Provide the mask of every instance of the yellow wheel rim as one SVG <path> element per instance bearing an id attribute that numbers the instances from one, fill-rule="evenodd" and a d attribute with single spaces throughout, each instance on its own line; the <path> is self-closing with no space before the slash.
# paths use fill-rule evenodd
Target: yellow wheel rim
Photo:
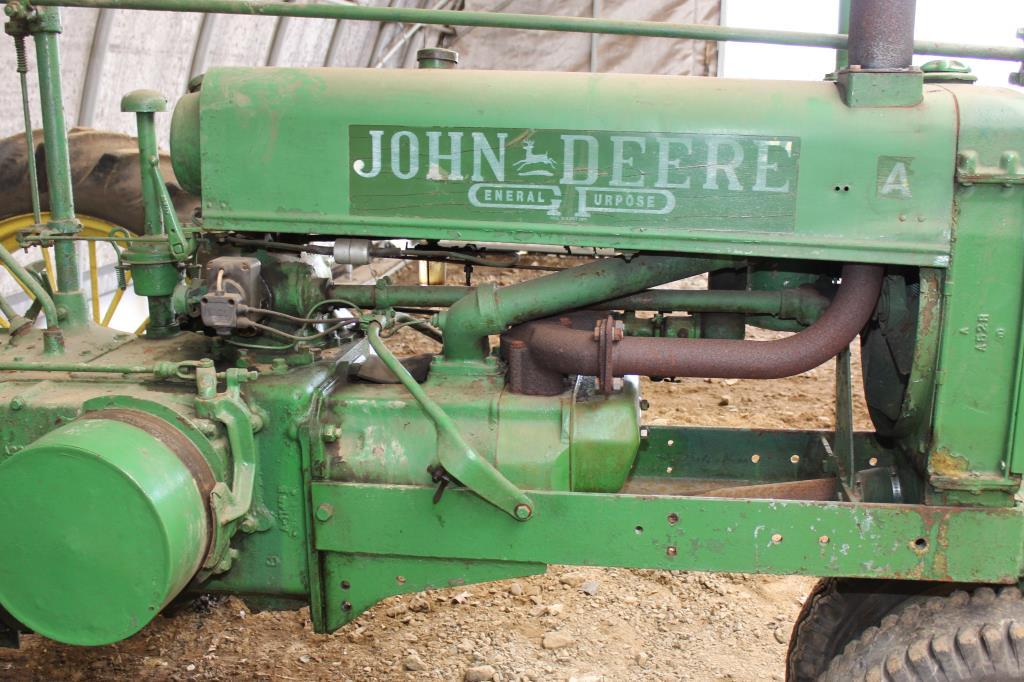
<path id="1" fill-rule="evenodd" d="M 103 242 L 87 241 L 90 287 L 90 299 L 93 322 L 108 327 L 126 291 L 118 289 L 105 312 L 101 311 L 101 297 L 99 287 L 97 245 Z M 0 244 L 12 252 L 20 248 L 17 239 L 18 233 L 31 228 L 36 223 L 32 214 L 24 214 L 0 220 Z M 118 226 L 107 221 L 90 216 L 76 215 L 82 226 L 79 235 L 83 237 L 108 237 Z M 52 252 L 52 247 L 40 249 L 46 269 L 51 288 L 56 289 Z M 49 219 L 49 213 L 42 213 L 42 220 L 45 224 Z M 0 327 L 8 327 L 7 321 L 0 317 Z M 130 287 L 130 272 L 126 278 Z M 125 244 L 118 244 L 123 248 Z"/>

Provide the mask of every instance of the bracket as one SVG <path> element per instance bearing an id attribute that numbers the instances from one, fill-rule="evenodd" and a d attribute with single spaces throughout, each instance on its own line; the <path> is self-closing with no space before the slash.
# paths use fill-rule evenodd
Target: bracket
<path id="1" fill-rule="evenodd" d="M 855 65 L 839 71 L 836 76 L 836 81 L 846 105 L 853 108 L 866 107 L 902 107 L 915 106 L 922 101 L 924 76 L 920 69 L 913 67 L 906 69 L 862 69 Z"/>
<path id="2" fill-rule="evenodd" d="M 380 336 L 381 322 L 374 320 L 365 325 L 369 343 L 385 365 L 412 395 L 435 424 L 438 436 L 438 458 L 443 468 L 453 478 L 491 504 L 520 521 L 527 521 L 533 515 L 533 505 L 529 497 L 511 482 L 487 460 L 481 456 L 465 441 L 451 417 L 433 400 L 384 344 Z"/>
<path id="3" fill-rule="evenodd" d="M 231 486 L 219 481 L 211 491 L 210 502 L 216 526 L 213 548 L 203 568 L 222 573 L 230 567 L 233 557 L 228 545 L 240 518 L 243 531 L 251 532 L 258 529 L 258 521 L 250 515 L 254 496 L 257 457 L 254 432 L 260 430 L 263 420 L 248 407 L 240 393 L 241 384 L 259 377 L 259 373 L 239 368 L 230 368 L 223 373 L 226 385 L 224 392 L 217 393 L 217 380 L 219 376 L 211 360 L 203 360 L 196 366 L 195 375 L 198 395 L 195 401 L 196 412 L 200 417 L 217 420 L 225 426 L 233 464 Z"/>
<path id="4" fill-rule="evenodd" d="M 185 234 L 175 212 L 171 198 L 159 170 L 159 158 L 155 156 L 147 159 L 148 173 L 148 179 L 153 184 L 159 206 L 160 217 L 166 231 L 169 249 L 172 257 L 180 263 L 189 260 L 197 248 L 196 240 L 193 234 Z"/>

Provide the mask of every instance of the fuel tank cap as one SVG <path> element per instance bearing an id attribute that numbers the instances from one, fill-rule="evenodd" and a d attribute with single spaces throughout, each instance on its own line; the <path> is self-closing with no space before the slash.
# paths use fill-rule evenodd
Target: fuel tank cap
<path id="1" fill-rule="evenodd" d="M 927 62 L 921 66 L 925 83 L 972 83 L 977 81 L 977 76 L 973 74 L 970 67 L 959 60 L 951 59 L 935 59 Z"/>

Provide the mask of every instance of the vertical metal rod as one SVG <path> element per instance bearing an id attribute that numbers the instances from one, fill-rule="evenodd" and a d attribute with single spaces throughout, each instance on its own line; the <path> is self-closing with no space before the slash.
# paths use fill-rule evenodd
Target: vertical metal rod
<path id="1" fill-rule="evenodd" d="M 264 66 L 270 66 L 270 67 L 279 65 L 282 56 L 285 36 L 286 36 L 288 24 L 290 21 L 290 17 L 280 17 L 276 20 L 271 40 Z M 289 2 L 292 0 L 284 0 L 284 2 Z"/>
<path id="2" fill-rule="evenodd" d="M 265 63 L 265 66 L 275 66 L 279 65 L 283 51 L 284 37 L 286 35 L 287 27 L 290 18 L 286 17 L 279 17 L 276 23 L 271 43 Z"/>
<path id="3" fill-rule="evenodd" d="M 849 30 L 850 14 L 850 4 L 851 0 L 840 0 L 838 18 L 838 33 L 843 34 L 848 34 Z M 837 72 L 847 67 L 849 62 L 847 49 L 836 49 L 836 61 L 835 70 Z"/>
<path id="4" fill-rule="evenodd" d="M 834 453 L 841 466 L 846 466 L 846 485 L 851 492 L 855 490 L 856 477 L 853 438 L 853 412 L 851 358 L 849 346 L 836 357 L 835 390 L 835 420 Z"/>
<path id="5" fill-rule="evenodd" d="M 50 215 L 50 226 L 57 231 L 70 234 L 77 233 L 79 226 L 75 218 L 67 130 L 62 95 L 59 50 L 57 36 L 61 29 L 58 10 L 51 8 L 38 8 L 40 28 L 33 34 L 39 75 L 39 92 L 43 123 Z M 79 291 L 80 277 L 75 244 L 72 240 L 58 240 L 55 246 L 58 291 L 63 292 Z"/>
<path id="6" fill-rule="evenodd" d="M 44 267 L 46 272 L 47 278 L 52 290 L 56 290 L 56 276 L 52 258 L 48 247 L 42 246 L 40 250 L 44 263 Z"/>
<path id="7" fill-rule="evenodd" d="M 340 47 L 340 41 L 344 24 L 344 20 L 338 18 L 335 22 L 322 65 L 328 67 L 334 64 Z M 357 4 L 350 0 L 324 0 L 329 4 L 350 5 Z"/>
<path id="8" fill-rule="evenodd" d="M 413 25 L 408 29 L 396 40 L 390 45 L 388 49 L 375 65 L 375 68 L 383 68 L 386 64 L 402 46 L 406 44 L 411 38 L 425 26 L 425 24 L 419 23 Z M 449 4 L 452 0 L 439 0 L 430 10 L 437 10 L 442 9 Z"/>
<path id="9" fill-rule="evenodd" d="M 593 73 L 598 71 L 599 63 L 598 48 L 599 34 L 593 33 L 590 39 L 590 66 L 589 70 Z M 600 18 L 602 10 L 602 0 L 592 0 L 591 13 L 592 11 L 592 18 Z"/>
<path id="10" fill-rule="evenodd" d="M 331 37 L 328 43 L 328 46 L 323 59 L 322 66 L 329 67 L 333 65 L 340 47 L 341 37 L 343 31 L 344 21 L 340 19 L 335 21 Z"/>
<path id="11" fill-rule="evenodd" d="M 213 37 L 215 32 L 218 15 L 214 14 L 204 14 L 202 17 L 199 31 L 193 53 L 188 76 L 189 82 L 194 78 L 206 71 L 209 52 Z"/>
<path id="12" fill-rule="evenodd" d="M 716 45 L 716 56 L 715 71 L 714 75 L 721 78 L 724 72 L 725 54 L 727 47 L 726 43 L 719 41 Z M 729 4 L 730 0 L 719 0 L 719 7 L 718 20 L 719 26 L 725 25 L 727 21 Z"/>
<path id="13" fill-rule="evenodd" d="M 149 175 L 143 167 L 141 185 L 143 204 L 146 208 L 144 229 L 147 236 L 157 236 L 165 234 L 165 227 L 161 219 L 159 199 L 155 188 L 152 183 L 147 181 Z M 151 112 L 141 112 L 136 115 L 138 140 L 140 151 L 140 163 L 145 164 L 151 159 L 158 158 L 158 152 L 156 140 L 155 115 Z"/>
<path id="14" fill-rule="evenodd" d="M 26 152 L 34 223 L 37 225 L 41 223 L 41 207 L 38 180 L 38 174 L 35 156 L 35 148 L 28 91 L 27 70 L 27 60 L 24 36 L 19 35 L 14 37 L 16 50 L 17 70 L 20 82 L 25 132 Z"/>
<path id="15" fill-rule="evenodd" d="M 101 314 L 98 263 L 96 242 L 90 240 L 87 245 L 88 255 L 92 318 L 94 323 L 99 323 Z"/>
<path id="16" fill-rule="evenodd" d="M 374 58 L 378 53 L 381 47 L 385 29 L 390 27 L 390 23 L 384 22 L 380 22 L 376 27 L 376 31 L 373 37 L 372 45 L 366 63 L 366 67 L 369 68 L 374 64 Z M 387 9 L 393 9 L 392 5 L 394 4 L 395 0 L 387 0 Z"/>
<path id="17" fill-rule="evenodd" d="M 97 96 L 102 80 L 102 75 L 114 18 L 114 10 L 106 9 L 100 9 L 89 53 L 83 84 L 77 120 L 80 126 L 91 127 L 94 123 L 97 101 Z"/>

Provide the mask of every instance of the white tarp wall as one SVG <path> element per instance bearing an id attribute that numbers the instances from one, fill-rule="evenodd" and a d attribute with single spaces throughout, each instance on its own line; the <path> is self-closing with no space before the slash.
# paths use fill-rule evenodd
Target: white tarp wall
<path id="1" fill-rule="evenodd" d="M 61 39 L 64 97 L 68 123 L 134 134 L 134 117 L 120 113 L 120 96 L 134 89 L 149 88 L 161 91 L 173 102 L 184 92 L 191 76 L 213 66 L 231 65 L 262 66 L 365 66 L 376 52 L 387 48 L 400 29 L 397 25 L 366 22 L 155 12 L 67 8 L 62 10 L 64 30 Z M 0 138 L 18 132 L 22 127 L 14 53 L 10 40 L 0 35 Z M 438 44 L 438 31 L 426 30 L 391 62 L 401 63 L 407 52 L 411 54 L 427 40 Z M 428 0 L 364 0 L 363 5 L 425 6 Z M 170 116 L 158 116 L 159 135 L 165 145 Z M 30 60 L 30 76 L 34 95 L 36 74 Z M 39 110 L 34 106 L 34 124 L 39 125 Z"/>
<path id="2" fill-rule="evenodd" d="M 64 29 L 61 41 L 67 123 L 133 134 L 134 118 L 119 111 L 121 95 L 136 88 L 161 90 L 172 102 L 184 92 L 190 77 L 214 66 L 232 65 L 319 66 L 375 66 L 409 26 L 369 22 L 67 8 L 62 10 Z M 386 66 L 413 67 L 417 48 L 446 44 L 461 52 L 461 68 L 587 71 L 591 68 L 591 36 L 578 34 L 494 29 L 424 27 L 388 60 Z M 590 16 L 596 7 L 602 17 L 719 24 L 719 0 L 510 0 L 364 0 L 357 4 L 411 7 L 463 7 L 474 10 Z M 672 74 L 715 75 L 715 43 L 621 36 L 601 36 L 596 41 L 597 71 Z M 0 35 L 0 138 L 21 131 L 20 96 L 11 39 Z M 166 144 L 169 115 L 157 117 L 161 140 Z M 30 60 L 30 78 L 34 95 L 36 74 Z M 33 108 L 34 123 L 39 126 L 39 108 Z"/>
<path id="3" fill-rule="evenodd" d="M 717 43 L 712 42 L 610 35 L 575 34 L 518 30 L 462 27 L 448 45 L 460 53 L 460 67 L 482 69 L 581 71 L 716 76 Z M 568 0 L 561 2 L 540 0 L 465 0 L 465 10 L 509 12 L 590 17 L 596 13 L 604 19 L 644 20 L 674 23 L 720 24 L 720 0 Z M 592 40 L 596 41 L 594 69 L 591 64 Z"/>

